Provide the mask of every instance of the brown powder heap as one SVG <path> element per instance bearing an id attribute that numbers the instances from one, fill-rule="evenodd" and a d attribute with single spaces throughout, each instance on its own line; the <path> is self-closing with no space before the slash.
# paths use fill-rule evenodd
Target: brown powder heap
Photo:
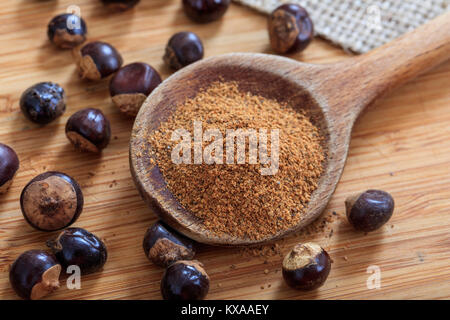
<path id="1" fill-rule="evenodd" d="M 301 219 L 312 193 L 317 187 L 317 182 L 323 171 L 325 152 L 322 146 L 323 141 L 318 128 L 313 125 L 305 114 L 279 102 L 249 93 L 239 91 L 237 84 L 232 82 L 216 82 L 190 99 L 186 100 L 168 120 L 148 138 L 154 149 L 153 152 L 170 190 L 184 207 L 198 218 L 202 219 L 206 228 L 219 236 L 224 234 L 255 240 L 280 232 L 297 224 Z M 246 144 L 246 164 L 226 164 L 226 149 L 225 142 L 227 129 L 255 129 L 257 133 L 260 128 L 268 129 L 267 147 L 270 158 L 271 139 L 270 129 L 279 129 L 279 169 L 275 175 L 261 175 L 260 168 L 271 165 L 249 164 L 248 142 Z M 172 150 L 180 141 L 171 141 L 172 134 L 176 129 L 185 128 L 194 137 L 194 121 L 201 121 L 204 133 L 206 129 L 219 129 L 223 136 L 224 144 L 224 164 L 174 164 L 171 159 Z M 203 150 L 211 141 L 203 143 Z M 195 158 L 192 150 L 191 159 Z"/>

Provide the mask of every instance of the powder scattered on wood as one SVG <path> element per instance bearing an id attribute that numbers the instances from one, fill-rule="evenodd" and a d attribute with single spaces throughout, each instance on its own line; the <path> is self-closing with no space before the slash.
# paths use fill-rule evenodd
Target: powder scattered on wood
<path id="1" fill-rule="evenodd" d="M 215 82 L 192 98 L 186 100 L 158 130 L 148 137 L 155 158 L 169 188 L 184 208 L 203 221 L 205 228 L 218 236 L 225 235 L 256 240 L 278 233 L 296 225 L 302 218 L 312 194 L 323 171 L 323 165 L 326 155 L 323 145 L 324 139 L 317 128 L 300 106 L 291 106 L 247 92 L 241 92 L 235 82 Z M 268 129 L 279 129 L 279 169 L 275 175 L 261 175 L 260 171 L 262 164 L 250 164 L 247 155 L 245 164 L 226 164 L 224 151 L 224 164 L 174 164 L 171 159 L 172 148 L 179 142 L 171 141 L 171 135 L 176 129 L 183 128 L 194 134 L 193 121 L 201 121 L 204 131 L 210 129 L 219 129 L 224 138 L 228 129 Z M 204 142 L 203 148 L 211 142 Z M 270 141 L 268 141 L 268 148 L 270 152 Z"/>

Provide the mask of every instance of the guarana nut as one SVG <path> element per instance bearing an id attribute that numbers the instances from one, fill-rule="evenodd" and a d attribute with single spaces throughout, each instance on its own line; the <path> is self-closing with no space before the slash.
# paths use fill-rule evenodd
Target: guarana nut
<path id="1" fill-rule="evenodd" d="M 5 193 L 9 188 L 19 168 L 19 159 L 16 153 L 12 148 L 7 145 L 0 143 L 0 194 Z"/>
<path id="2" fill-rule="evenodd" d="M 161 291 L 162 295 L 165 300 L 201 300 L 205 298 L 209 290 L 209 277 L 200 262 L 194 260 L 190 261 L 181 260 L 171 264 L 165 271 L 161 283 Z"/>
<path id="3" fill-rule="evenodd" d="M 361 193 L 348 197 L 345 202 L 348 221 L 357 230 L 367 232 L 373 231 L 383 226 L 392 216 L 394 208 L 394 199 L 390 194 L 384 191 L 371 189 Z"/>
<path id="4" fill-rule="evenodd" d="M 47 124 L 53 121 L 64 113 L 66 109 L 66 98 L 64 90 L 62 87 L 55 83 L 49 82 L 42 82 L 34 85 L 23 92 L 20 101 L 21 112 L 32 122 L 40 124 Z"/>
<path id="5" fill-rule="evenodd" d="M 180 32 L 175 34 L 170 38 L 165 50 L 165 54 L 163 57 L 163 59 L 168 66 L 176 70 L 180 69 L 203 58 L 204 52 L 203 45 L 201 40 L 195 33 L 191 32 Z"/>
<path id="6" fill-rule="evenodd" d="M 183 260 L 189 260 L 193 258 L 195 254 L 193 243 L 193 241 L 177 233 L 168 227 L 165 226 L 159 222 L 155 222 L 146 232 L 143 242 L 143 249 L 148 259 L 157 265 L 160 266 L 166 267 L 176 261 Z"/>
<path id="7" fill-rule="evenodd" d="M 123 59 L 119 52 L 111 45 L 107 43 L 98 41 L 94 41 L 86 44 L 80 48 L 78 47 L 73 49 L 73 54 L 81 77 L 91 80 L 97 81 L 110 75 L 119 70 L 123 63 Z"/>
<path id="8" fill-rule="evenodd" d="M 67 228 L 58 235 L 56 239 L 50 240 L 47 241 L 47 246 L 52 250 L 56 257 L 56 258 L 65 270 L 72 265 L 78 266 L 83 275 L 92 273 L 101 270 L 106 262 L 107 258 L 107 249 L 103 241 L 95 235 L 82 228 Z"/>
<path id="9" fill-rule="evenodd" d="M 268 27 L 271 46 L 273 50 L 279 53 L 292 53 L 304 50 L 310 43 L 314 35 L 314 30 L 313 23 L 307 11 L 302 7 L 296 4 L 283 4 L 274 10 L 268 18 Z"/>
<path id="10" fill-rule="evenodd" d="M 113 103 L 117 106 L 122 113 L 132 117 L 136 116 L 146 98 L 161 82 L 161 77 L 155 69 L 146 63 L 138 63 L 140 62 L 127 65 L 123 67 L 112 77 L 109 88 Z"/>
<path id="11" fill-rule="evenodd" d="M 79 16 L 75 14 L 69 14 L 65 13 L 54 17 L 50 22 L 48 26 L 47 34 L 50 41 L 57 46 L 64 49 L 68 49 L 73 48 L 83 43 L 86 39 L 87 27 L 85 21 Z"/>
<path id="12" fill-rule="evenodd" d="M 11 267 L 9 274 L 9 279 L 13 289 L 21 298 L 29 300 L 37 300 L 49 294 L 59 288 L 59 277 L 61 270 L 61 266 L 57 261 L 54 255 L 42 250 L 29 250 L 20 255 L 14 262 Z"/>
<path id="13" fill-rule="evenodd" d="M 78 150 L 99 153 L 109 144 L 111 136 L 110 122 L 100 110 L 92 108 L 88 108 L 77 111 L 69 118 L 66 124 L 66 135 L 69 140 Z"/>
<path id="14" fill-rule="evenodd" d="M 285 282 L 292 288 L 306 291 L 313 290 L 321 286 L 326 280 L 329 274 L 331 267 L 331 260 L 327 252 L 320 246 L 314 243 L 304 243 L 302 244 L 297 244 L 284 258 L 282 266 L 282 272 Z"/>
<path id="15" fill-rule="evenodd" d="M 194 22 L 204 23 L 211 22 L 220 19 L 226 12 L 230 4 L 231 0 L 183 0 L 183 8 L 187 16 L 191 18 Z"/>
<path id="16" fill-rule="evenodd" d="M 124 11 L 132 8 L 137 5 L 140 1 L 141 0 L 101 0 L 103 4 L 109 8 L 110 9 L 118 11 Z"/>
<path id="17" fill-rule="evenodd" d="M 63 173 L 55 171 L 50 171 L 41 174 L 32 179 L 24 188 L 21 194 L 20 202 L 22 213 L 26 221 L 33 227 L 42 231 L 55 231 L 67 227 L 76 221 L 82 212 L 84 201 L 83 195 L 79 184 L 71 177 Z"/>

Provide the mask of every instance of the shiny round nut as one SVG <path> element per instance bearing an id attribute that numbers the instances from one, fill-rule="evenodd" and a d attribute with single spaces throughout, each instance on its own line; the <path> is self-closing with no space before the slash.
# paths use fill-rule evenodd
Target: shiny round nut
<path id="1" fill-rule="evenodd" d="M 75 60 L 79 70 L 80 76 L 87 79 L 97 81 L 110 75 L 119 70 L 123 63 L 122 57 L 116 49 L 110 44 L 103 42 L 96 41 L 85 44 L 81 49 L 79 47 L 75 48 L 73 52 Z"/>
<path id="2" fill-rule="evenodd" d="M 101 152 L 109 144 L 111 136 L 111 130 L 109 121 L 100 110 L 92 108 L 86 108 L 74 113 L 68 120 L 66 124 L 66 135 L 75 148 L 81 151 L 85 151 L 97 153 Z"/>
<path id="3" fill-rule="evenodd" d="M 42 231 L 55 231 L 67 227 L 76 221 L 82 212 L 84 201 L 83 195 L 79 185 L 73 178 L 63 173 L 54 171 L 50 171 L 41 174 L 32 179 L 24 188 L 21 194 L 20 201 L 22 213 L 27 222 L 33 227 Z"/>
<path id="4" fill-rule="evenodd" d="M 111 80 L 109 88 L 113 103 L 118 107 L 121 112 L 129 116 L 134 117 L 136 116 L 146 98 L 161 82 L 161 78 L 157 71 L 149 65 L 145 63 L 133 63 L 123 67 L 115 74 Z"/>
<path id="5" fill-rule="evenodd" d="M 313 290 L 323 285 L 327 278 L 331 268 L 331 261 L 327 252 L 317 244 L 313 243 L 305 243 L 301 244 L 297 244 L 284 258 L 282 266 L 282 272 L 285 282 L 292 288 L 306 291 Z"/>
<path id="6" fill-rule="evenodd" d="M 4 144 L 0 143 L 0 195 L 6 192 L 11 184 L 19 168 L 19 159 L 15 151 L 10 147 Z"/>
<path id="7" fill-rule="evenodd" d="M 48 26 L 48 32 L 47 32 L 49 40 L 57 46 L 64 49 L 68 49 L 73 48 L 83 43 L 86 39 L 87 27 L 85 22 L 80 16 L 73 14 L 62 14 L 53 18 L 50 22 Z"/>
<path id="8" fill-rule="evenodd" d="M 191 18 L 194 22 L 205 23 L 217 20 L 221 18 L 226 12 L 230 4 L 231 0 L 183 0 L 183 8 L 187 16 Z"/>
<path id="9" fill-rule="evenodd" d="M 20 105 L 22 113 L 32 122 L 40 124 L 47 124 L 53 121 L 64 113 L 66 109 L 66 98 L 64 90 L 62 87 L 55 83 L 49 82 L 42 82 L 37 84 L 36 84 L 24 91 L 20 100 Z"/>
<path id="10" fill-rule="evenodd" d="M 101 0 L 103 4 L 109 8 L 109 9 L 117 11 L 124 11 L 132 8 L 137 5 L 140 1 L 141 0 Z"/>
<path id="11" fill-rule="evenodd" d="M 203 268 L 203 265 L 199 262 L 194 260 L 192 261 L 186 261 L 182 260 L 174 263 L 167 268 L 164 273 L 161 282 L 161 291 L 162 295 L 165 300 L 201 300 L 205 298 L 209 290 L 209 277 Z"/>
<path id="12" fill-rule="evenodd" d="M 149 228 L 144 236 L 143 245 L 144 252 L 149 260 L 159 266 L 166 267 L 179 260 L 190 260 L 194 257 L 195 253 L 192 240 L 189 239 L 177 233 L 173 230 L 165 226 L 159 222 L 157 222 Z"/>
<path id="13" fill-rule="evenodd" d="M 348 197 L 345 202 L 346 206 L 346 211 L 348 220 L 353 227 L 357 230 L 367 232 L 373 231 L 380 228 L 382 226 L 391 218 L 394 208 L 394 200 L 390 194 L 381 190 L 367 190 L 367 191 Z"/>
<path id="14" fill-rule="evenodd" d="M 268 24 L 269 36 L 272 49 L 279 53 L 292 53 L 304 50 L 310 43 L 314 35 L 313 23 L 307 11 L 299 5 L 293 4 L 283 4 L 274 10 L 269 17 Z"/>
<path id="15" fill-rule="evenodd" d="M 35 300 L 39 299 L 49 294 L 59 288 L 59 277 L 61 270 L 61 266 L 53 255 L 45 251 L 39 250 L 29 250 L 20 255 L 14 262 L 11 267 L 9 274 L 9 278 L 13 289 L 21 298 Z"/>
<path id="16" fill-rule="evenodd" d="M 107 258 L 107 249 L 103 241 L 93 234 L 82 228 L 67 228 L 60 233 L 55 239 L 47 241 L 47 246 L 52 250 L 56 257 L 56 258 L 65 270 L 72 265 L 78 266 L 83 275 L 92 273 L 101 270 L 106 262 Z"/>
<path id="17" fill-rule="evenodd" d="M 203 58 L 204 52 L 203 45 L 201 40 L 195 33 L 189 32 L 179 32 L 174 35 L 170 38 L 165 50 L 165 54 L 163 59 L 168 66 L 176 70 L 180 69 Z"/>

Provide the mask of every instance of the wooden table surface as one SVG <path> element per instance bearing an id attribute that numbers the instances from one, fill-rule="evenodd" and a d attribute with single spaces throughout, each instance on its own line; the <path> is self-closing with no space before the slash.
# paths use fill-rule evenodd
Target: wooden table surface
<path id="1" fill-rule="evenodd" d="M 0 197 L 0 299 L 16 299 L 8 280 L 8 267 L 17 256 L 30 248 L 45 248 L 45 240 L 55 235 L 34 230 L 24 220 L 20 211 L 19 196 L 24 185 L 34 176 L 47 170 L 60 170 L 76 178 L 82 186 L 85 197 L 85 209 L 75 226 L 82 227 L 104 238 L 109 249 L 109 257 L 103 272 L 83 277 L 80 290 L 70 290 L 64 285 L 48 299 L 160 299 L 159 284 L 163 270 L 151 264 L 144 255 L 141 244 L 145 231 L 156 219 L 138 195 L 130 175 L 128 161 L 128 142 L 133 121 L 123 117 L 111 103 L 105 80 L 97 83 L 82 81 L 78 78 L 70 51 L 58 51 L 46 39 L 46 25 L 54 15 L 64 12 L 70 4 L 78 5 L 89 27 L 89 38 L 111 42 L 122 54 L 126 63 L 140 61 L 151 63 L 165 79 L 170 73 L 161 60 L 167 39 L 176 31 L 189 30 L 197 32 L 204 41 L 206 56 L 232 52 L 270 52 L 265 17 L 249 9 L 233 4 L 223 20 L 205 25 L 197 25 L 189 21 L 181 10 L 179 0 L 143 0 L 135 10 L 118 14 L 108 13 L 98 1 L 86 0 L 35 1 L 25 0 L 3 0 L 0 6 L 0 141 L 13 147 L 20 157 L 21 166 L 9 192 Z M 450 62 L 447 62 L 383 98 L 359 119 L 354 130 L 348 161 L 338 188 L 324 214 L 329 215 L 334 211 L 339 215 L 330 226 L 335 232 L 329 237 L 329 230 L 312 235 L 297 235 L 280 242 L 280 249 L 283 254 L 298 241 L 315 241 L 326 247 L 333 259 L 332 270 L 326 284 L 316 292 L 305 293 L 294 291 L 283 283 L 280 270 L 282 258 L 277 255 L 267 258 L 245 256 L 240 249 L 200 246 L 197 258 L 203 262 L 211 278 L 210 299 L 388 299 L 450 298 Z M 395 212 L 388 224 L 379 230 L 366 235 L 353 231 L 345 219 L 344 200 L 348 195 L 369 188 L 379 188 L 391 192 L 396 202 Z M 101 108 L 112 122 L 113 140 L 101 156 L 75 152 L 64 135 L 65 122 L 71 114 L 84 107 Z M 62 85 L 68 93 L 68 107 L 66 113 L 52 124 L 41 128 L 25 120 L 19 109 L 20 94 L 28 87 L 40 81 L 53 81 Z M 293 59 L 313 63 L 326 63 L 348 58 L 348 54 L 317 38 L 304 53 L 292 55 Z M 378 266 L 381 272 L 381 289 L 367 289 L 368 266 Z"/>

